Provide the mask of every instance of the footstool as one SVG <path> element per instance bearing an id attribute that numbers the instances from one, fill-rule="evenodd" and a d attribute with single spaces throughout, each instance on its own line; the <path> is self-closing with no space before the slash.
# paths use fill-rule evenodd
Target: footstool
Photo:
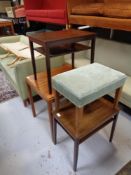
<path id="1" fill-rule="evenodd" d="M 69 134 L 74 141 L 74 163 L 73 168 L 75 172 L 77 169 L 77 165 L 79 145 L 81 143 L 93 134 L 111 122 L 113 122 L 109 141 L 112 141 L 117 119 L 119 110 L 118 105 L 119 100 L 122 87 L 126 79 L 126 75 L 122 73 L 105 66 L 97 63 L 95 63 L 85 66 L 66 72 L 57 75 L 52 78 L 53 87 L 55 90 L 55 111 L 53 117 L 53 136 L 54 144 L 56 144 L 56 127 L 57 123 Z M 110 92 L 114 91 L 115 89 L 115 95 L 113 103 L 109 101 L 103 97 Z M 59 98 L 60 94 L 64 96 L 68 100 L 62 100 Z"/>

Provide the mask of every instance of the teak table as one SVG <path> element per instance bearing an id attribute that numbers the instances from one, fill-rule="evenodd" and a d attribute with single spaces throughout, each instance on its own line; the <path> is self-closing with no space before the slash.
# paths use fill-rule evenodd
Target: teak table
<path id="1" fill-rule="evenodd" d="M 48 85 L 50 95 L 52 93 L 51 76 L 50 62 L 50 58 L 53 57 L 60 55 L 68 54 L 71 53 L 72 64 L 72 68 L 74 68 L 74 52 L 80 51 L 88 49 L 91 49 L 91 57 L 90 62 L 93 63 L 94 61 L 95 40 L 96 34 L 92 32 L 82 31 L 81 30 L 69 29 L 70 30 L 65 30 L 50 32 L 42 32 L 38 33 L 28 34 L 30 46 L 31 54 L 32 59 L 33 69 L 35 80 L 37 79 L 36 70 L 35 59 L 34 54 L 34 50 L 33 43 L 36 43 L 42 46 L 34 49 L 41 53 L 45 55 L 46 65 L 47 71 Z M 77 43 L 83 41 L 85 41 L 86 40 L 91 40 L 91 46 L 81 45 L 83 44 Z"/>

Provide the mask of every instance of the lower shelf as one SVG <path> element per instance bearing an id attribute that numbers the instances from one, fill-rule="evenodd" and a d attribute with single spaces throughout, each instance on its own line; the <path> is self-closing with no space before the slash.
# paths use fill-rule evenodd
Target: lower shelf
<path id="1" fill-rule="evenodd" d="M 84 107 L 84 114 L 82 118 L 80 120 L 79 127 L 80 128 L 76 128 L 75 121 L 76 121 L 75 114 L 75 106 L 71 105 L 69 107 L 69 105 L 65 108 L 60 109 L 59 112 L 54 115 L 57 121 L 65 130 L 72 138 L 76 139 L 76 138 L 80 140 L 81 139 L 89 135 L 99 128 L 100 127 L 106 122 L 108 122 L 108 120 L 111 120 L 113 116 L 114 115 L 120 110 L 113 108 L 113 103 L 112 103 L 107 100 L 103 98 L 100 99 L 95 101 L 91 103 Z M 77 129 L 78 133 L 76 137 L 76 129 Z"/>
<path id="2" fill-rule="evenodd" d="M 88 46 L 78 43 L 74 43 L 74 46 L 72 50 L 71 44 L 68 44 L 55 47 L 50 48 L 50 57 L 59 56 L 59 55 L 63 55 L 68 54 L 73 52 L 71 51 L 76 52 L 83 51 L 88 49 L 92 49 L 90 48 L 92 47 Z M 40 53 L 45 55 L 45 51 L 44 51 L 43 47 L 39 47 L 34 49 L 39 52 L 40 52 Z"/>

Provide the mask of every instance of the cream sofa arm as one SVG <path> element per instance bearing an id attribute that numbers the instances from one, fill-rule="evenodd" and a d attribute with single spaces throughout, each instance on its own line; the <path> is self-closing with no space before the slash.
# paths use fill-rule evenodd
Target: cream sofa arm
<path id="1" fill-rule="evenodd" d="M 21 36 L 19 35 L 14 36 L 2 37 L 0 39 L 0 43 L 11 43 L 18 42 L 19 41 Z"/>
<path id="2" fill-rule="evenodd" d="M 5 43 L 7 43 L 18 42 L 20 38 L 20 36 L 9 36 L 7 40 L 6 38 L 8 37 L 1 37 L 0 40 L 0 44 Z M 0 55 L 5 54 L 8 52 L 6 51 L 2 48 L 0 46 Z"/>

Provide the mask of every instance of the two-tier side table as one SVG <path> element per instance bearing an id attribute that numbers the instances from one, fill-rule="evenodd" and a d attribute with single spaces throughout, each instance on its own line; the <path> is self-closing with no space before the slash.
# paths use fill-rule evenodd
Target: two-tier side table
<path id="1" fill-rule="evenodd" d="M 48 81 L 48 85 L 49 93 L 51 94 L 52 92 L 51 77 L 50 58 L 53 57 L 60 55 L 68 54 L 71 53 L 72 57 L 71 56 L 72 62 L 72 68 L 74 68 L 74 52 L 80 51 L 88 49 L 91 49 L 91 55 L 90 62 L 92 63 L 94 62 L 94 58 L 95 42 L 96 34 L 92 32 L 82 31 L 81 30 L 69 29 L 70 30 L 65 30 L 49 32 L 42 32 L 30 34 L 27 35 L 29 38 L 31 53 L 32 60 L 33 66 L 34 75 L 35 79 L 37 79 L 36 70 L 35 60 L 34 53 L 34 49 L 41 53 L 45 55 L 46 64 Z M 85 41 L 87 40 L 91 40 L 91 46 L 83 45 L 77 42 Z M 33 43 L 36 43 L 40 45 L 42 47 L 36 48 L 33 47 Z"/>

